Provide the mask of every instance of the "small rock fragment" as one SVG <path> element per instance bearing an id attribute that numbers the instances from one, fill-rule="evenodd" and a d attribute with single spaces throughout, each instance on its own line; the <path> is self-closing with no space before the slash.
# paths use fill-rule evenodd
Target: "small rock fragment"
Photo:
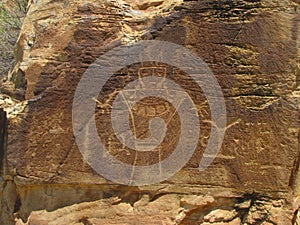
<path id="1" fill-rule="evenodd" d="M 240 209 L 247 209 L 251 207 L 251 200 L 247 200 L 249 201 L 245 201 L 237 204 L 235 206 Z"/>
<path id="2" fill-rule="evenodd" d="M 207 222 L 200 224 L 203 225 L 241 225 L 242 223 L 241 224 L 241 219 L 239 218 L 237 218 L 233 220 L 228 222 L 221 222 L 211 223 Z"/>
<path id="3" fill-rule="evenodd" d="M 213 204 L 215 201 L 215 199 L 211 196 L 202 196 L 192 195 L 188 195 L 183 197 L 182 197 L 180 201 L 180 205 L 188 211 L 192 210 L 196 208 L 200 208 L 205 206 Z"/>
<path id="4" fill-rule="evenodd" d="M 234 210 L 229 211 L 227 210 L 218 209 L 211 212 L 207 215 L 204 217 L 204 221 L 212 223 L 217 222 L 227 222 L 232 220 L 237 216 L 237 212 Z"/>

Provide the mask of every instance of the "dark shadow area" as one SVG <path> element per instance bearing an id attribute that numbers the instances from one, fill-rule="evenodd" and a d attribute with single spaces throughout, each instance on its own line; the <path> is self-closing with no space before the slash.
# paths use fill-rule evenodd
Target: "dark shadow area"
<path id="1" fill-rule="evenodd" d="M 3 109 L 0 109 L 0 176 L 3 176 L 5 173 L 5 161 L 6 151 L 7 135 L 8 121 L 6 113 Z"/>

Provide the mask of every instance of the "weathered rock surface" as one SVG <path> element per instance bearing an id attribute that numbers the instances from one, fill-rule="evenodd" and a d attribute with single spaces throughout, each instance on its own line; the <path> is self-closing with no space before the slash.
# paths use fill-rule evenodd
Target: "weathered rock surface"
<path id="1" fill-rule="evenodd" d="M 17 62 L 12 72 L 1 86 L 1 92 L 15 98 L 15 102 L 8 107 L 2 106 L 6 110 L 10 109 L 15 113 L 9 125 L 6 157 L 8 172 L 2 173 L 3 181 L 0 224 L 14 224 L 14 215 L 18 220 L 17 224 L 213 224 L 287 224 L 296 223 L 300 182 L 298 174 L 299 160 L 299 99 L 300 95 L 299 42 L 299 2 L 290 0 L 283 1 L 269 0 L 244 0 L 222 1 L 215 0 L 195 1 L 98 1 L 94 0 L 78 1 L 59 1 L 42 0 L 31 2 L 19 39 L 16 54 Z M 123 147 L 114 136 L 109 115 L 113 97 L 127 84 L 138 77 L 139 72 L 151 68 L 162 69 L 167 77 L 174 80 L 190 94 L 197 107 L 200 118 L 201 133 L 196 151 L 186 166 L 169 179 L 159 184 L 143 187 L 130 187 L 114 184 L 100 176 L 83 160 L 74 139 L 72 127 L 72 102 L 77 84 L 88 67 L 100 56 L 117 46 L 135 42 L 141 40 L 164 40 L 184 46 L 205 61 L 211 69 L 222 88 L 226 102 L 228 123 L 222 148 L 212 165 L 203 172 L 199 172 L 198 167 L 210 133 L 211 122 L 209 106 L 203 93 L 177 68 L 157 63 L 137 64 L 118 72 L 109 82 L 99 97 L 96 114 L 98 132 L 110 153 L 123 162 L 136 165 L 146 165 L 155 163 L 171 154 L 178 138 L 180 124 L 176 113 L 170 121 L 168 137 L 162 145 L 163 153 L 142 153 Z M 149 118 L 158 115 L 162 106 L 166 113 L 171 113 L 173 109 L 168 103 L 155 99 L 145 99 L 133 109 L 136 122 L 137 136 L 147 137 Z M 245 196 L 255 196 L 261 196 L 254 200 Z M 16 110 L 11 105 L 17 105 L 21 108 Z"/>
<path id="2" fill-rule="evenodd" d="M 203 201 L 199 201 L 191 206 L 184 203 L 186 198 L 195 198 L 196 196 L 173 194 L 167 194 L 153 199 L 148 195 L 142 195 L 138 201 L 130 204 L 117 197 L 99 200 L 94 202 L 82 203 L 77 204 L 59 209 L 54 211 L 48 212 L 44 210 L 32 212 L 26 224 L 20 219 L 15 220 L 17 225 L 32 224 L 47 224 L 51 225 L 58 224 L 64 225 L 73 224 L 93 224 L 97 225 L 108 224 L 161 224 L 174 225 L 179 224 L 192 225 L 196 224 L 209 225 L 228 225 L 251 224 L 277 224 L 281 225 L 288 224 L 292 221 L 291 210 L 287 209 L 283 205 L 277 206 L 272 205 L 272 201 L 267 199 L 262 200 L 254 199 L 251 200 L 252 207 L 242 210 L 238 210 L 236 201 L 240 201 L 242 199 L 215 199 L 210 196 L 199 196 Z M 207 202 L 206 197 L 214 200 Z M 225 209 L 217 209 L 221 207 Z"/>

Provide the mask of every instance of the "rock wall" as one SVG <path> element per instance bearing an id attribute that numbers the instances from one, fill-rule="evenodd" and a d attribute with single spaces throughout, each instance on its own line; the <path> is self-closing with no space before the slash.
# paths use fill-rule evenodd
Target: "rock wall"
<path id="1" fill-rule="evenodd" d="M 0 109 L 0 162 L 1 174 L 4 174 L 5 162 L 6 142 L 7 144 L 7 132 L 8 124 L 6 112 L 2 109 Z"/>
<path id="2" fill-rule="evenodd" d="M 29 9 L 18 42 L 16 53 L 17 63 L 8 77 L 2 81 L 1 92 L 11 97 L 11 103 L 3 103 L 10 119 L 6 157 L 8 169 L 2 190 L 2 224 L 196 224 L 296 224 L 299 192 L 299 78 L 299 2 L 290 0 L 282 1 L 271 0 L 195 1 L 162 1 L 156 0 L 98 1 L 94 0 L 78 1 L 69 0 L 60 1 L 41 0 L 29 2 Z M 136 165 L 148 165 L 170 155 L 178 141 L 180 126 L 176 112 L 168 124 L 169 132 L 161 148 L 163 153 L 138 153 L 121 145 L 113 133 L 110 116 L 113 99 L 125 85 L 139 77 L 140 72 L 155 68 L 163 71 L 164 76 L 173 80 L 186 90 L 196 105 L 200 120 L 201 133 L 195 153 L 185 167 L 167 180 L 158 184 L 137 187 L 115 184 L 96 173 L 83 158 L 75 142 L 72 124 L 72 106 L 75 90 L 80 79 L 89 66 L 99 57 L 115 47 L 136 42 L 141 40 L 161 40 L 184 46 L 207 63 L 221 86 L 225 99 L 227 114 L 227 123 L 225 137 L 219 153 L 213 163 L 204 172 L 199 172 L 198 166 L 208 141 L 212 125 L 209 105 L 204 94 L 182 70 L 162 63 L 150 62 L 138 63 L 122 69 L 109 80 L 97 99 L 96 116 L 98 132 L 109 152 L 124 163 Z M 133 110 L 136 123 L 130 126 L 138 131 L 137 136 L 144 138 L 149 135 L 148 118 L 159 115 L 158 110 L 149 116 L 151 109 L 166 106 L 164 113 L 175 111 L 168 103 L 153 98 L 140 102 Z"/>

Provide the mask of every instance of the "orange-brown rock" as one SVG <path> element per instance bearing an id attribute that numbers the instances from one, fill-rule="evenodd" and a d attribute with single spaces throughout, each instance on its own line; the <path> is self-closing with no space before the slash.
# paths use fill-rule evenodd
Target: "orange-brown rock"
<path id="1" fill-rule="evenodd" d="M 0 187 L 2 199 L 0 224 L 13 224 L 14 216 L 18 224 L 196 224 L 256 224 L 260 223 L 289 224 L 296 221 L 299 204 L 294 200 L 299 194 L 299 99 L 300 95 L 299 43 L 299 2 L 291 0 L 251 0 L 159 1 L 155 0 L 131 1 L 99 1 L 95 0 L 77 1 L 70 0 L 62 1 L 39 0 L 31 2 L 18 42 L 16 53 L 16 64 L 6 81 L 2 82 L 1 91 L 15 99 L 9 106 L 2 106 L 10 115 L 4 172 Z M 163 76 L 173 80 L 188 92 L 197 107 L 201 131 L 196 151 L 185 167 L 163 182 L 147 186 L 133 187 L 115 184 L 96 173 L 83 158 L 75 141 L 72 123 L 72 104 L 77 85 L 89 66 L 99 57 L 118 46 L 135 43 L 141 40 L 161 40 L 184 46 L 207 63 L 221 87 L 225 98 L 227 123 L 224 141 L 217 157 L 207 169 L 200 172 L 198 167 L 209 138 L 212 125 L 209 105 L 203 92 L 181 69 L 157 62 L 145 62 L 135 64 L 118 71 L 108 82 L 96 100 L 97 104 L 95 115 L 98 133 L 109 153 L 124 163 L 142 166 L 157 163 L 171 155 L 180 135 L 180 123 L 174 107 L 165 101 L 152 98 L 145 99 L 134 106 L 131 127 L 139 138 L 146 138 L 150 135 L 148 127 L 150 118 L 160 115 L 165 121 L 171 113 L 165 138 L 159 151 L 152 153 L 135 151 L 122 145 L 113 133 L 110 114 L 114 97 L 130 82 L 138 78 L 142 71 L 163 71 Z M 180 57 L 180 52 L 174 52 L 174 57 Z M 116 62 L 109 62 L 110 67 Z M 9 188 L 10 196 L 6 197 Z"/>

